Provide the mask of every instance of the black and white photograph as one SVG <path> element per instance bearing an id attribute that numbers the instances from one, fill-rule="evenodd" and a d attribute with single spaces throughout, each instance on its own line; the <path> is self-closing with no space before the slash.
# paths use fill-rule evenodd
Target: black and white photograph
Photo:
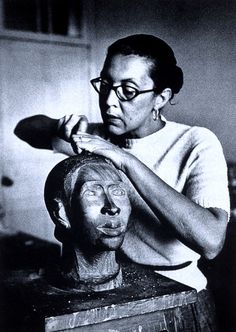
<path id="1" fill-rule="evenodd" d="M 0 0 L 0 200 L 0 332 L 236 332 L 236 57 L 236 0 Z"/>

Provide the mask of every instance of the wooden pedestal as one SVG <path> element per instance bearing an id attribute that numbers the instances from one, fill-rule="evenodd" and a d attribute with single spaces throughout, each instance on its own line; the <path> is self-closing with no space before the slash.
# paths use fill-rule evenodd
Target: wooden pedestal
<path id="1" fill-rule="evenodd" d="M 152 269 L 138 265 L 124 263 L 122 267 L 123 275 L 123 286 L 114 290 L 92 293 L 85 293 L 77 291 L 65 291 L 52 286 L 43 278 L 43 267 L 37 270 L 33 268 L 21 270 L 17 269 L 7 270 L 1 274 L 0 331 L 9 332 L 69 331 L 90 332 L 122 332 L 181 331 L 195 331 L 193 305 L 198 295 L 195 290 L 155 273 Z"/>
<path id="2" fill-rule="evenodd" d="M 196 301 L 196 294 L 195 290 L 157 274 L 151 270 L 138 265 L 123 265 L 123 286 L 114 290 L 95 293 L 86 293 L 60 290 L 48 284 L 46 280 L 33 271 L 14 271 L 3 278 L 2 287 L 2 296 L 1 313 L 4 318 L 2 322 L 3 327 L 2 331 L 28 331 L 32 332 L 41 331 L 66 331 L 70 329 L 77 331 L 150 331 L 155 327 L 155 331 L 179 331 L 181 326 L 191 326 L 193 318 L 191 314 L 191 304 Z"/>

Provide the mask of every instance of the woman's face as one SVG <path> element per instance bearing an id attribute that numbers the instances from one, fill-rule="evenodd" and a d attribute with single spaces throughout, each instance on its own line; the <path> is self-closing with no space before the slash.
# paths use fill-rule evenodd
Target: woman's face
<path id="1" fill-rule="evenodd" d="M 115 135 L 121 135 L 125 134 L 129 137 L 143 137 L 155 131 L 156 124 L 152 117 L 152 111 L 156 103 L 157 96 L 154 91 L 138 95 L 130 101 L 120 101 L 116 95 L 114 90 L 110 90 L 107 95 L 99 95 L 99 103 L 103 121 L 109 133 Z M 131 86 L 141 91 L 155 88 L 154 87 L 154 83 L 149 74 L 150 67 L 152 64 L 151 60 L 137 55 L 125 55 L 117 54 L 109 60 L 105 62 L 101 75 L 102 79 L 113 86 L 117 86 L 122 84 Z"/>

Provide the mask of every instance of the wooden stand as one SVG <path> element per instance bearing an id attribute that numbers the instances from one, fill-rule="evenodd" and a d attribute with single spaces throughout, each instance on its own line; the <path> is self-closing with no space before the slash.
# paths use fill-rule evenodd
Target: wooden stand
<path id="1" fill-rule="evenodd" d="M 123 276 L 124 282 L 122 287 L 109 291 L 93 293 L 85 293 L 77 291 L 63 291 L 50 285 L 41 277 L 33 271 L 14 271 L 4 280 L 2 286 L 4 302 L 2 306 L 2 314 L 5 319 L 3 331 L 24 331 L 64 331 L 70 329 L 77 331 L 129 331 L 136 328 L 142 331 L 150 331 L 155 326 L 155 331 L 177 331 L 177 327 L 190 325 L 194 322 L 191 313 L 191 304 L 196 301 L 196 291 L 183 285 L 157 274 L 149 269 L 134 264 L 123 266 Z"/>
<path id="2" fill-rule="evenodd" d="M 0 330 L 4 332 L 27 332 L 51 331 L 114 332 L 128 332 L 133 331 L 137 332 L 166 331 L 195 331 L 195 324 L 193 307 L 197 297 L 195 290 L 155 273 L 152 269 L 138 265 L 124 263 L 122 267 L 123 275 L 123 285 L 119 288 L 108 291 L 88 293 L 73 290 L 65 291 L 54 287 L 47 282 L 43 276 L 43 269 L 38 270 L 30 269 L 5 271 L 1 276 Z"/>

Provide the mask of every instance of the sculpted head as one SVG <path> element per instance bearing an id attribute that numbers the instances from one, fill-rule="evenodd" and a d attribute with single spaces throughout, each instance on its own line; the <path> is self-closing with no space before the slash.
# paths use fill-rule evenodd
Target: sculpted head
<path id="1" fill-rule="evenodd" d="M 55 237 L 60 241 L 86 252 L 113 250 L 118 249 L 122 244 L 127 226 L 131 210 L 130 203 L 126 186 L 122 181 L 119 173 L 112 163 L 99 156 L 87 154 L 77 156 L 68 158 L 55 166 L 48 176 L 45 186 L 45 202 L 49 213 L 55 225 Z"/>

